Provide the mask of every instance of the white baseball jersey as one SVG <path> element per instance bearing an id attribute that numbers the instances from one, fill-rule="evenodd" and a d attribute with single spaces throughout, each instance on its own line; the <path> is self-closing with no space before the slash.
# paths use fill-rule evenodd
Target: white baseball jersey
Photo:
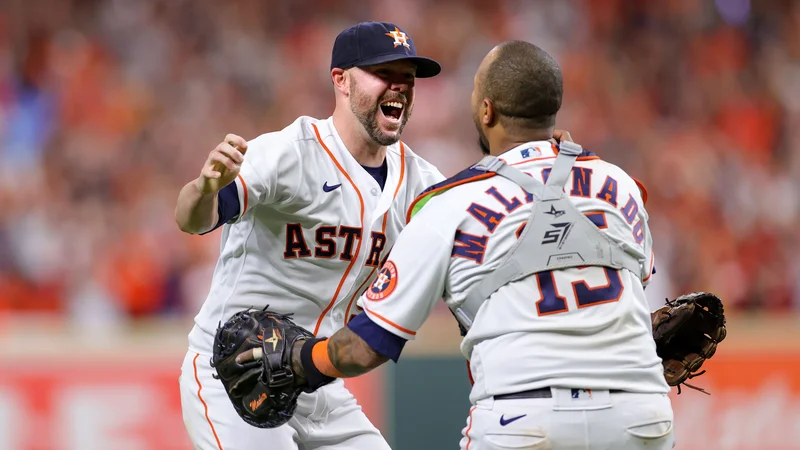
<path id="1" fill-rule="evenodd" d="M 622 169 L 588 154 L 578 158 L 564 189 L 575 206 L 616 242 L 630 245 L 651 268 L 644 279 L 628 271 L 594 266 L 541 272 L 499 288 L 480 308 L 460 347 L 465 357 L 469 359 L 474 380 L 472 402 L 491 396 L 553 386 L 649 393 L 668 393 L 652 336 L 650 312 L 643 290 L 652 272 L 652 239 L 648 230 L 642 190 Z M 470 288 L 496 267 L 518 238 L 529 215 L 533 198 L 512 181 L 493 174 L 470 169 L 432 189 L 421 201 L 427 201 L 406 227 L 375 282 L 362 298 L 367 317 L 384 329 L 405 339 L 412 339 L 440 297 L 451 307 L 458 306 Z M 551 143 L 542 141 L 524 144 L 501 155 L 501 159 L 544 183 L 557 154 Z M 543 238 L 558 240 L 557 231 Z"/>
<path id="2" fill-rule="evenodd" d="M 359 311 L 355 301 L 369 285 L 405 224 L 405 214 L 411 203 L 424 189 L 444 179 L 437 169 L 416 155 L 401 142 L 388 147 L 386 155 L 387 172 L 384 189 L 348 152 L 333 125 L 332 119 L 320 120 L 308 117 L 301 117 L 283 130 L 262 135 L 250 141 L 236 184 L 240 209 L 235 218 L 223 226 L 219 259 L 214 272 L 210 292 L 196 319 L 189 337 L 190 350 L 205 354 L 211 354 L 214 333 L 220 323 L 242 309 L 266 307 L 276 312 L 293 313 L 295 323 L 319 335 L 329 336 Z"/>

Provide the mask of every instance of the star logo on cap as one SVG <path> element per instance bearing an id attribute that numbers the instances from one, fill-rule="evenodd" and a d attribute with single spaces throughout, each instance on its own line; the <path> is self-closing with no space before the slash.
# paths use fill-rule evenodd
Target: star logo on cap
<path id="1" fill-rule="evenodd" d="M 395 48 L 401 45 L 405 46 L 407 48 L 411 48 L 407 41 L 407 37 L 406 33 L 400 30 L 396 25 L 394 31 L 384 34 L 394 39 L 393 43 Z"/>

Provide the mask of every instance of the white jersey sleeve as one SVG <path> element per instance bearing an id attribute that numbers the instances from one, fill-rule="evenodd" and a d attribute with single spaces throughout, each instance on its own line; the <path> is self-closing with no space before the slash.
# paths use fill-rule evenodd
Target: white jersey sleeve
<path id="1" fill-rule="evenodd" d="M 654 273 L 654 263 L 653 238 L 649 226 L 649 215 L 645 208 L 647 197 L 647 192 L 643 185 L 637 180 L 630 178 L 639 189 L 632 191 L 637 195 L 634 200 L 643 207 L 638 209 L 634 223 L 633 234 L 636 242 L 642 239 L 642 252 L 645 257 L 645 262 L 642 268 L 643 270 L 640 276 L 643 286 L 646 287 L 649 283 Z"/>
<path id="2" fill-rule="evenodd" d="M 240 218 L 252 207 L 258 204 L 279 204 L 291 202 L 303 181 L 303 167 L 299 152 L 292 140 L 284 136 L 282 132 L 274 132 L 262 135 L 248 142 L 248 147 L 239 175 L 235 181 L 239 197 L 240 211 L 234 222 Z"/>
<path id="3" fill-rule="evenodd" d="M 407 226 L 400 235 L 393 249 L 375 281 L 367 290 L 361 299 L 366 314 L 372 321 L 391 333 L 408 340 L 414 339 L 418 330 L 429 316 L 436 303 L 442 296 L 445 286 L 453 244 L 453 240 L 433 222 L 425 219 L 427 210 L 423 210 Z"/>
<path id="4" fill-rule="evenodd" d="M 642 275 L 642 283 L 645 288 L 650 283 L 655 272 L 655 255 L 653 249 L 653 240 L 649 228 L 645 225 L 646 231 L 644 246 L 645 253 L 647 256 L 646 263 L 644 267 L 645 271 Z"/>

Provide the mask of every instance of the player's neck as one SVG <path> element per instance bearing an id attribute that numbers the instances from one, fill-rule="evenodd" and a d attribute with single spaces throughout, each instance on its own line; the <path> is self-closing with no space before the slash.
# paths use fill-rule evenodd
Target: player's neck
<path id="1" fill-rule="evenodd" d="M 491 154 L 494 156 L 498 156 L 514 148 L 529 142 L 540 141 L 545 141 L 553 137 L 553 129 L 546 129 L 544 130 L 525 130 L 524 132 L 512 133 L 507 132 L 502 135 L 489 137 Z"/>
<path id="2" fill-rule="evenodd" d="M 378 167 L 383 164 L 386 153 L 386 147 L 376 143 L 370 138 L 359 124 L 354 125 L 352 121 L 343 120 L 334 113 L 333 118 L 333 124 L 342 141 L 346 148 L 357 162 L 363 166 L 374 167 Z"/>

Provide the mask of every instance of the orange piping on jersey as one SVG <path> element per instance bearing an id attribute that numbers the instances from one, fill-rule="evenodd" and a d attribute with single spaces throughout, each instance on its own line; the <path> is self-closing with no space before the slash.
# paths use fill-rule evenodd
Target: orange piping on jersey
<path id="1" fill-rule="evenodd" d="M 339 283 L 333 296 L 326 308 L 322 312 L 319 317 L 314 330 L 314 335 L 317 335 L 322 322 L 324 318 L 333 306 L 346 280 L 348 275 L 358 258 L 361 246 L 360 241 L 355 252 Z M 354 189 L 358 196 L 360 204 L 360 217 L 361 227 L 363 231 L 364 213 L 365 206 L 362 195 L 353 181 L 345 170 L 338 162 L 329 148 L 325 145 L 315 124 L 312 124 L 318 141 L 337 167 L 345 177 Z"/>
<path id="2" fill-rule="evenodd" d="M 362 283 L 356 291 L 349 301 L 348 306 L 346 310 L 345 317 L 345 326 L 349 320 L 351 308 L 355 300 L 363 294 L 363 290 L 365 286 L 371 279 L 377 268 L 378 267 L 374 267 L 371 271 L 369 275 Z"/>
<path id="3" fill-rule="evenodd" d="M 400 173 L 400 178 L 396 187 L 395 191 L 393 195 L 393 200 L 395 199 L 401 187 L 404 180 L 405 168 L 405 152 L 404 143 L 400 140 L 400 158 L 401 162 Z"/>
<path id="4" fill-rule="evenodd" d="M 542 157 L 538 157 L 526 159 L 518 162 L 508 164 L 508 165 L 513 166 L 519 165 L 527 163 L 533 162 L 550 159 L 555 159 L 555 156 L 544 156 Z"/>
<path id="5" fill-rule="evenodd" d="M 201 395 L 202 386 L 198 376 L 197 363 L 197 359 L 201 355 L 197 354 L 193 359 L 193 363 L 194 375 L 198 388 L 197 395 L 204 408 L 205 416 L 206 419 L 211 428 L 214 437 L 219 450 L 223 450 L 221 444 L 214 426 L 209 417 L 208 412 L 208 407 Z"/>
<path id="6" fill-rule="evenodd" d="M 246 214 L 248 203 L 248 192 L 246 183 L 241 175 L 242 174 L 237 175 L 242 185 L 243 189 L 243 199 L 244 207 L 242 210 L 242 215 Z"/>
<path id="7" fill-rule="evenodd" d="M 541 157 L 530 158 L 520 161 L 513 163 L 507 165 L 514 166 L 519 165 L 527 163 L 556 158 L 556 156 L 545 156 Z M 597 156 L 584 156 L 582 157 L 577 157 L 576 160 L 581 161 L 597 160 L 601 159 Z"/>
<path id="8" fill-rule="evenodd" d="M 634 181 L 640 190 L 643 202 L 646 205 L 648 198 L 648 193 L 644 185 L 640 181 L 635 178 L 632 177 Z"/>
<path id="9" fill-rule="evenodd" d="M 404 179 L 405 165 L 404 143 L 400 140 L 400 156 L 401 162 L 400 173 L 400 177 L 394 193 L 392 201 L 394 201 L 402 185 Z M 351 298 L 348 304 L 345 315 L 345 325 L 350 315 L 350 310 L 355 299 L 360 296 L 365 284 L 369 281 L 377 268 L 378 267 L 372 269 L 369 275 L 359 287 Z M 382 234 L 386 237 L 386 227 L 388 215 L 391 208 L 384 214 L 382 225 Z"/>
<path id="10" fill-rule="evenodd" d="M 588 211 L 590 212 L 585 212 L 584 215 L 588 218 L 590 218 L 590 216 L 598 215 L 602 216 L 603 219 L 602 219 L 605 224 L 606 225 L 600 226 L 595 224 L 595 227 L 596 225 L 598 229 L 607 229 L 608 227 L 608 222 L 604 211 Z"/>
<path id="11" fill-rule="evenodd" d="M 419 200 L 432 194 L 438 192 L 452 188 L 466 183 L 480 180 L 492 177 L 497 174 L 493 172 L 489 172 L 483 174 L 477 175 L 473 177 L 467 178 L 454 183 L 443 186 L 427 192 L 417 197 L 412 203 L 408 209 L 406 216 L 406 223 L 410 222 L 410 216 L 413 209 L 416 204 Z"/>
<path id="12" fill-rule="evenodd" d="M 404 180 L 405 166 L 404 142 L 400 141 L 400 157 L 401 161 L 400 172 L 400 177 L 393 196 L 392 203 L 395 200 Z M 372 269 L 369 275 L 356 291 L 349 301 L 345 314 L 345 325 L 349 319 L 351 307 L 355 299 L 360 296 L 365 284 L 369 281 L 377 268 L 378 267 Z M 382 225 L 382 233 L 386 238 L 386 227 L 388 215 L 391 210 L 391 206 L 384 215 Z"/>
<path id="13" fill-rule="evenodd" d="M 366 308 L 366 305 L 364 308 L 369 314 L 373 315 L 387 324 L 397 329 L 398 330 L 411 335 L 414 336 L 416 335 L 416 332 L 405 328 L 389 320 L 377 313 L 373 311 Z"/>
<path id="14" fill-rule="evenodd" d="M 469 435 L 469 433 L 471 429 L 473 424 L 473 420 L 472 416 L 474 411 L 477 408 L 474 406 L 470 408 L 469 415 L 469 425 L 465 431 L 465 435 L 468 439 L 465 450 L 469 450 L 469 449 L 471 442 L 471 438 Z"/>
<path id="15" fill-rule="evenodd" d="M 654 251 L 651 250 L 651 261 L 650 265 L 649 272 L 646 278 L 645 278 L 641 281 L 644 282 L 648 281 L 651 277 L 653 272 L 654 260 Z"/>

